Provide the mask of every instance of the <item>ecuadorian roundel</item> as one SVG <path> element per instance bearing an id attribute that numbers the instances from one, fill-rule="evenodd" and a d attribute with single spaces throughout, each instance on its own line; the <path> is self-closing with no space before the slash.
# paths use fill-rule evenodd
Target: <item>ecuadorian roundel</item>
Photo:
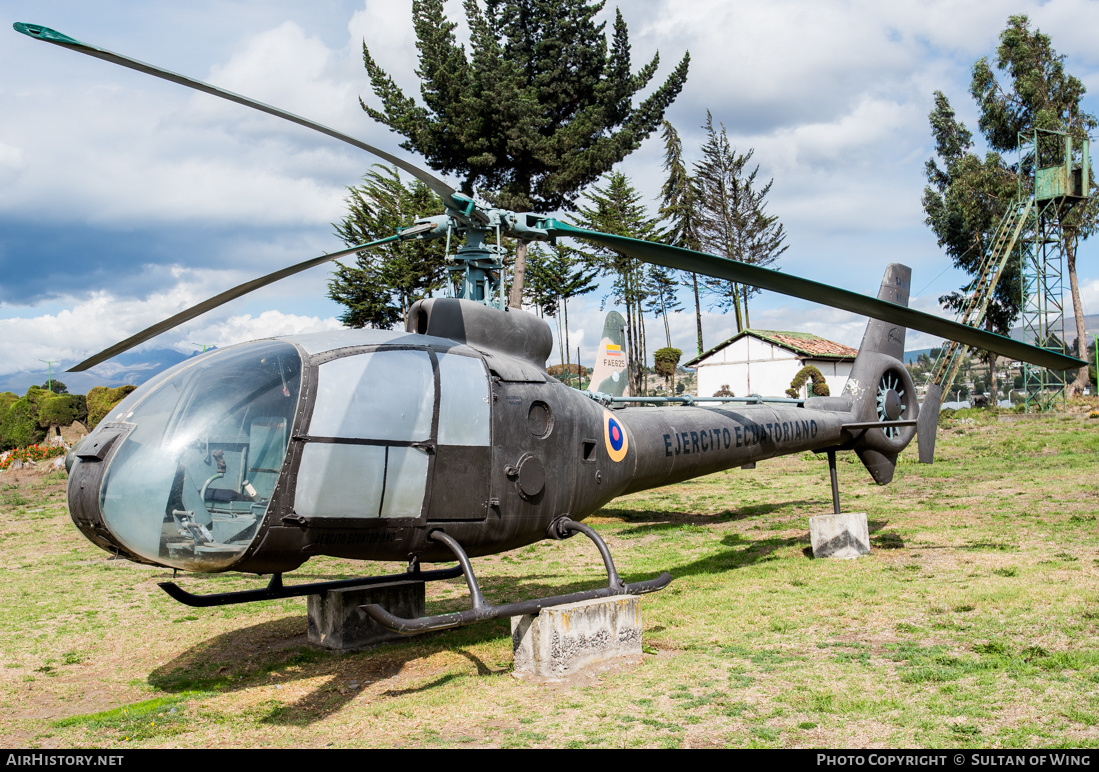
<path id="1" fill-rule="evenodd" d="M 610 412 L 604 410 L 604 437 L 606 450 L 612 461 L 619 462 L 625 458 L 628 450 L 628 438 L 623 426 Z"/>

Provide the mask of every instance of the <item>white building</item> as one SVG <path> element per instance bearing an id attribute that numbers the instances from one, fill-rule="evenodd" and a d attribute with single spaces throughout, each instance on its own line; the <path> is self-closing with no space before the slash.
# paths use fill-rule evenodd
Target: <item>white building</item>
<path id="1" fill-rule="evenodd" d="M 813 365 L 822 373 L 832 396 L 839 396 L 846 383 L 858 350 L 808 333 L 760 330 L 745 330 L 684 364 L 697 370 L 697 397 L 710 397 L 726 385 L 737 397 L 755 395 L 784 397 L 797 373 L 806 365 Z M 801 387 L 800 397 L 811 396 L 811 380 Z"/>

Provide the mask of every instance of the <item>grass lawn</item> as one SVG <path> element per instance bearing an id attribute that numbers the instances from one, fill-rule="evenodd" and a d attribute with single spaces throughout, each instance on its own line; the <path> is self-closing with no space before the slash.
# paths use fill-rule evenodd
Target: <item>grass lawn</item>
<path id="1" fill-rule="evenodd" d="M 844 510 L 867 512 L 874 551 L 857 561 L 811 559 L 807 517 L 831 511 L 826 459 L 807 453 L 619 499 L 587 521 L 605 537 L 627 582 L 669 571 L 676 579 L 666 591 L 643 597 L 646 655 L 641 665 L 586 674 L 559 683 L 513 678 L 508 620 L 428 635 L 360 653 L 334 655 L 307 644 L 304 598 L 202 610 L 178 605 L 155 586 L 172 572 L 113 560 L 79 536 L 65 512 L 64 473 L 0 473 L 0 545 L 5 575 L 0 587 L 0 742 L 6 747 L 589 747 L 1040 747 L 1099 746 L 1099 421 L 1073 416 L 1011 422 L 954 420 L 940 431 L 936 464 L 916 465 L 914 445 L 903 457 L 892 485 L 878 488 L 852 454 L 841 454 L 839 473 Z M 473 561 L 487 597 L 498 602 L 595 586 L 604 581 L 597 551 L 583 536 Z M 311 560 L 288 583 L 402 570 L 394 565 L 358 565 L 326 558 Z M 186 590 L 211 593 L 260 586 L 266 580 L 229 574 L 181 577 Z M 428 613 L 462 609 L 468 599 L 461 579 L 428 586 Z"/>

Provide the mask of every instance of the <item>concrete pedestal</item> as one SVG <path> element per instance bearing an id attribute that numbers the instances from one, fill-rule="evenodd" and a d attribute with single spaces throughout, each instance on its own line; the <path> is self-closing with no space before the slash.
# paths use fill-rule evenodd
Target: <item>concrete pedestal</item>
<path id="1" fill-rule="evenodd" d="M 642 653 L 642 622 L 639 597 L 635 596 L 616 596 L 557 606 L 540 610 L 540 614 L 511 617 L 511 621 L 515 670 L 553 678 L 567 676 L 593 664 L 624 658 L 640 658 Z"/>
<path id="2" fill-rule="evenodd" d="M 425 616 L 425 584 L 421 582 L 384 584 L 365 587 L 332 590 L 323 595 L 308 596 L 308 638 L 310 642 L 334 650 L 353 650 L 408 637 L 385 629 L 368 617 L 359 613 L 358 606 L 376 603 L 398 617 L 415 618 Z"/>
<path id="3" fill-rule="evenodd" d="M 867 518 L 865 512 L 832 514 L 810 517 L 810 536 L 814 557 L 855 558 L 870 553 L 870 547 Z"/>

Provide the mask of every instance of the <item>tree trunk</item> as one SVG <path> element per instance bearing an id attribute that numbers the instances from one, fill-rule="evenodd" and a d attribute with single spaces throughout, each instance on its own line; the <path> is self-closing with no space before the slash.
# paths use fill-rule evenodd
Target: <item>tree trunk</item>
<path id="1" fill-rule="evenodd" d="M 666 335 L 666 344 L 669 349 L 672 345 L 670 333 L 670 325 L 668 319 L 668 313 L 663 292 L 661 292 L 660 298 L 661 306 L 661 310 L 663 318 Z"/>
<path id="2" fill-rule="evenodd" d="M 701 355 L 705 349 L 703 347 L 703 336 L 700 303 L 698 285 L 697 274 L 692 274 L 694 298 L 696 307 L 697 346 L 698 351 L 698 355 Z"/>
<path id="3" fill-rule="evenodd" d="M 560 361 L 563 368 L 566 364 L 566 360 L 567 342 L 563 335 L 562 326 L 562 320 L 559 312 L 556 319 L 558 334 L 560 357 Z M 558 302 L 559 306 L 558 310 L 560 311 L 561 302 L 559 297 Z"/>
<path id="4" fill-rule="evenodd" d="M 565 340 L 565 348 L 566 356 L 565 360 L 566 368 L 566 384 L 571 386 L 571 352 L 569 346 L 569 342 L 567 318 L 567 298 L 562 301 L 563 311 L 564 330 Z M 578 364 L 579 367 L 579 359 Z"/>
<path id="5" fill-rule="evenodd" d="M 1064 228 L 1062 234 L 1067 263 L 1076 326 L 1078 358 L 1087 360 L 1087 342 L 1085 324 L 1077 277 L 1076 262 L 1077 233 L 1075 228 Z M 1068 386 L 1066 392 L 1069 398 L 1081 395 L 1089 383 L 1089 375 L 1088 366 L 1079 369 L 1076 377 Z"/>
<path id="6" fill-rule="evenodd" d="M 743 331 L 744 327 L 740 304 L 740 296 L 739 285 L 735 283 L 730 283 L 731 289 L 731 295 L 733 299 L 735 315 L 735 319 L 738 333 Z"/>
<path id="7" fill-rule="evenodd" d="M 998 407 L 999 400 L 998 381 L 998 377 L 996 369 L 997 355 L 993 353 L 989 353 L 988 357 L 989 375 L 989 388 L 992 407 Z"/>
<path id="8" fill-rule="evenodd" d="M 519 238 L 517 242 L 515 260 L 513 266 L 513 275 L 511 291 L 509 301 L 509 308 L 521 309 L 522 305 L 527 249 L 527 242 Z"/>

